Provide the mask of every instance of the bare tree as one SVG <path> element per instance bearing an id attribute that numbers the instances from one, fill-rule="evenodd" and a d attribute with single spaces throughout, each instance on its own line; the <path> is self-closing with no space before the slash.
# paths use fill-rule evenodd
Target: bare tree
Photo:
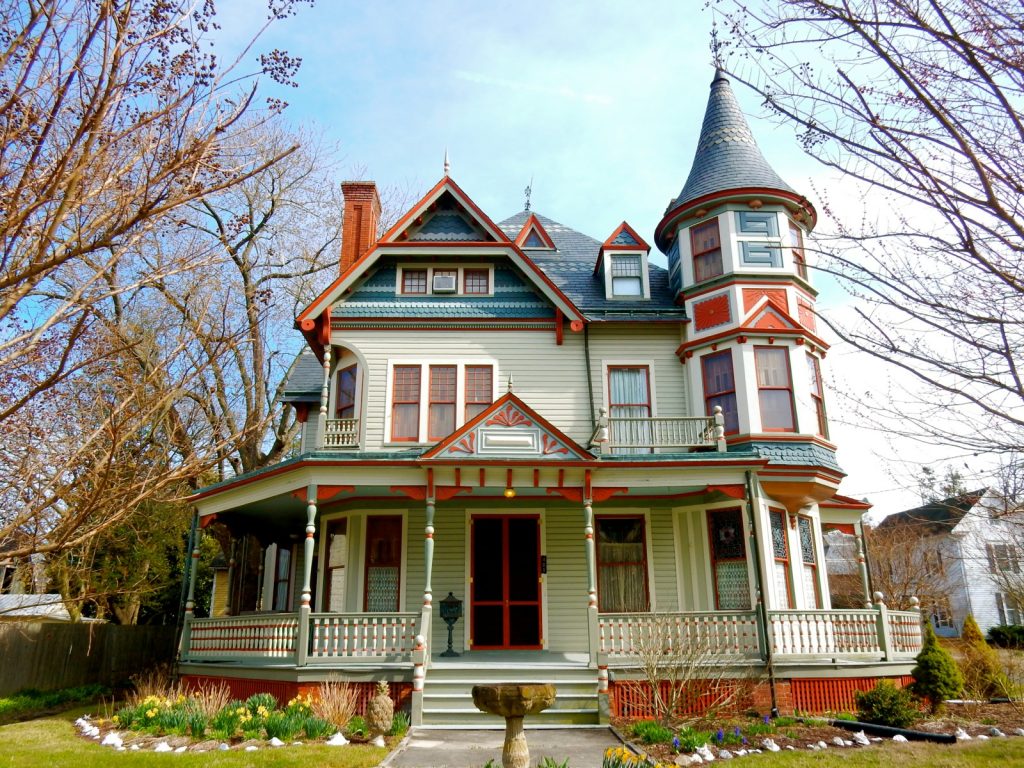
<path id="1" fill-rule="evenodd" d="M 1024 384 L 1020 375 L 1024 341 L 1024 152 L 1024 5 L 1000 0 L 788 0 L 750 5 L 742 0 L 717 0 L 716 7 L 726 7 L 731 40 L 720 51 L 734 77 L 758 91 L 768 108 L 797 129 L 803 149 L 825 166 L 839 172 L 867 205 L 861 213 L 825 199 L 823 211 L 831 220 L 831 237 L 820 238 L 819 269 L 839 276 L 857 300 L 851 321 L 828 320 L 843 341 L 900 369 L 911 384 L 888 400 L 865 403 L 867 421 L 941 445 L 982 452 L 1017 451 L 1024 442 Z"/>

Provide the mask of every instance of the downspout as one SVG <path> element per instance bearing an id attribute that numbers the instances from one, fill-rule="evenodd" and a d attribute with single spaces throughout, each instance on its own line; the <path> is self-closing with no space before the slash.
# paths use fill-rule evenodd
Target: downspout
<path id="1" fill-rule="evenodd" d="M 746 470 L 746 485 L 747 509 L 751 533 L 750 538 L 752 551 L 755 567 L 755 585 L 759 599 L 758 619 L 761 625 L 761 632 L 764 639 L 765 662 L 770 690 L 771 704 L 771 717 L 779 717 L 777 701 L 776 681 L 774 674 L 772 652 L 772 644 L 768 632 L 769 627 L 765 593 L 762 582 L 760 548 L 757 533 L 756 519 L 754 512 L 754 499 L 753 472 Z"/>
<path id="2" fill-rule="evenodd" d="M 589 323 L 585 323 L 583 328 L 584 336 L 584 348 L 586 372 L 588 389 L 588 402 L 590 413 L 590 421 L 592 428 L 597 425 L 594 406 L 594 395 L 592 379 L 591 365 L 589 345 Z"/>

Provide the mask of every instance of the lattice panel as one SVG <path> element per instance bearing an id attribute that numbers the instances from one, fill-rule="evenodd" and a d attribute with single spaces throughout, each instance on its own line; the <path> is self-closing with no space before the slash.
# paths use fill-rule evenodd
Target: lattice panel
<path id="1" fill-rule="evenodd" d="M 854 693 L 872 690 L 882 678 L 871 677 L 867 678 L 802 679 L 791 679 L 791 688 L 792 704 L 795 710 L 812 714 L 823 714 L 829 712 L 849 712 L 855 709 Z M 899 688 L 908 685 L 913 681 L 911 676 L 903 676 L 892 680 Z"/>
<path id="2" fill-rule="evenodd" d="M 725 709 L 731 712 L 741 710 L 749 706 L 750 694 L 740 690 L 741 681 L 695 681 L 686 685 L 680 695 L 673 713 L 678 717 L 699 715 L 723 709 L 723 704 L 729 704 Z M 653 690 L 647 681 L 617 681 L 608 687 L 611 695 L 610 708 L 613 716 L 631 720 L 649 719 L 655 716 Z M 671 689 L 669 681 L 660 681 L 659 685 L 662 698 L 666 702 L 670 698 Z"/>
<path id="3" fill-rule="evenodd" d="M 400 569 L 396 567 L 369 567 L 367 571 L 367 612 L 386 612 L 395 611 L 398 605 L 399 585 L 399 577 Z"/>

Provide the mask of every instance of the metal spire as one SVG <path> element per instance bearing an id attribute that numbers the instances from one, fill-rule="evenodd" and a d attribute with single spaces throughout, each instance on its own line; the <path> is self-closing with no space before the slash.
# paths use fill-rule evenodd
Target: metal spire
<path id="1" fill-rule="evenodd" d="M 444 161 L 443 166 L 444 176 L 449 176 L 450 168 L 450 163 L 449 159 L 448 150 L 445 146 L 444 157 Z"/>
<path id="2" fill-rule="evenodd" d="M 530 211 L 531 204 L 530 200 L 532 192 L 533 177 L 531 174 L 530 184 L 524 189 L 525 200 L 524 211 Z"/>
<path id="3" fill-rule="evenodd" d="M 507 390 L 509 393 L 513 393 L 514 387 L 514 383 L 512 374 L 510 373 L 508 380 Z"/>

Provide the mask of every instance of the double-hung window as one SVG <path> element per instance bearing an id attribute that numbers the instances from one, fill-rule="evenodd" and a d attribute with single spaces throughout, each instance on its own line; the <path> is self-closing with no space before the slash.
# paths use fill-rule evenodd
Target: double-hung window
<path id="1" fill-rule="evenodd" d="M 493 401 L 494 365 L 473 365 L 456 362 L 452 363 L 394 364 L 391 373 L 390 438 L 391 442 L 434 442 L 446 438 L 463 424 L 485 410 Z"/>
<path id="2" fill-rule="evenodd" d="M 769 514 L 771 537 L 774 559 L 774 572 L 776 592 L 781 608 L 788 609 L 793 608 L 790 586 L 790 564 L 789 549 L 785 524 L 785 511 L 772 509 Z"/>
<path id="3" fill-rule="evenodd" d="M 651 415 L 651 392 L 648 367 L 644 366 L 634 367 L 614 366 L 608 368 L 609 392 L 609 414 L 611 418 L 612 438 L 617 453 L 649 453 L 652 449 L 651 425 L 647 420 Z"/>
<path id="4" fill-rule="evenodd" d="M 808 373 L 811 395 L 816 414 L 817 435 L 828 439 L 828 429 L 819 362 L 817 357 L 808 353 L 807 358 Z"/>
<path id="5" fill-rule="evenodd" d="M 484 411 L 493 401 L 493 369 L 491 365 L 477 366 L 467 365 L 465 369 L 465 420 L 468 421 Z"/>
<path id="6" fill-rule="evenodd" d="M 808 274 L 804 251 L 802 231 L 798 225 L 793 221 L 789 221 L 788 234 L 789 244 L 797 274 L 804 280 L 808 280 Z"/>
<path id="7" fill-rule="evenodd" d="M 392 412 L 391 437 L 393 441 L 419 441 L 419 429 L 421 365 L 395 365 L 393 376 Z"/>
<path id="8" fill-rule="evenodd" d="M 798 520 L 798 528 L 802 562 L 803 566 L 803 586 L 805 599 L 814 603 L 810 606 L 816 609 L 821 607 L 821 599 L 817 575 L 817 563 L 816 550 L 814 545 L 813 528 L 810 518 L 801 515 Z"/>
<path id="9" fill-rule="evenodd" d="M 766 431 L 795 431 L 795 422 L 788 352 L 787 348 L 771 347 L 756 347 L 755 358 L 762 429 Z"/>
<path id="10" fill-rule="evenodd" d="M 456 366 L 450 365 L 437 366 L 431 365 L 430 370 L 430 381 L 429 390 L 430 394 L 428 424 L 428 440 L 441 440 L 455 430 L 456 408 L 456 392 L 457 370 Z"/>
<path id="11" fill-rule="evenodd" d="M 695 282 L 705 281 L 723 274 L 723 262 L 719 229 L 717 217 L 703 223 L 693 226 L 690 230 Z"/>
<path id="12" fill-rule="evenodd" d="M 734 434 L 739 431 L 736 389 L 731 351 L 727 350 L 703 356 L 701 359 L 705 401 L 707 415 L 712 415 L 715 406 L 720 406 L 723 412 L 726 434 Z"/>
<path id="13" fill-rule="evenodd" d="M 612 296 L 617 297 L 636 297 L 643 296 L 642 267 L 640 254 L 612 254 L 610 258 L 611 264 L 611 274 Z"/>

